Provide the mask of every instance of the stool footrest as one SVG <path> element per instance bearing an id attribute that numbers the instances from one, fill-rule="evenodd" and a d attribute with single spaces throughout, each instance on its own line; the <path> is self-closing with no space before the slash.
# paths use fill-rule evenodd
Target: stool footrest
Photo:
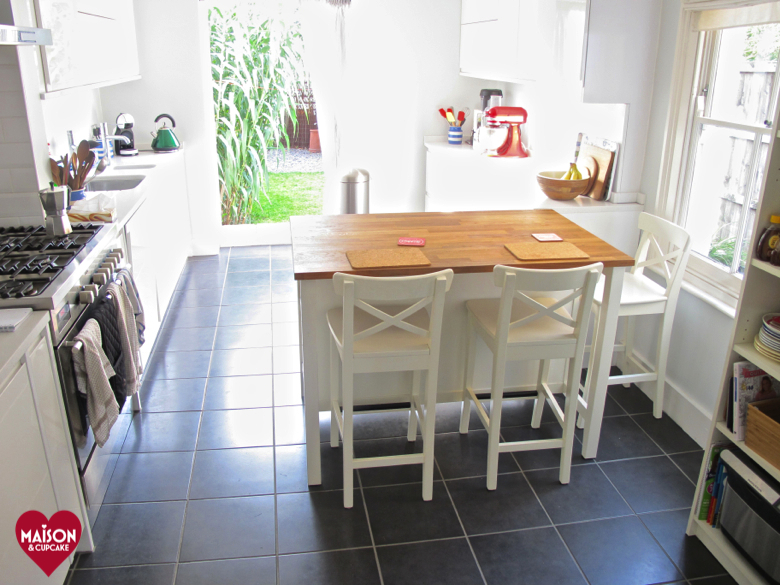
<path id="1" fill-rule="evenodd" d="M 361 405 L 353 405 L 353 413 L 360 413 L 380 411 L 410 410 L 413 406 L 408 402 L 400 402 L 396 403 L 371 404 Z"/>
<path id="2" fill-rule="evenodd" d="M 558 438 L 556 439 L 547 439 L 523 441 L 505 442 L 499 443 L 498 448 L 499 453 L 535 450 L 551 449 L 563 447 L 563 438 Z"/>
<path id="3" fill-rule="evenodd" d="M 627 383 L 633 383 L 655 381 L 657 380 L 657 373 L 653 372 L 648 373 L 626 374 L 608 377 L 608 385 L 613 385 Z"/>
<path id="4" fill-rule="evenodd" d="M 415 453 L 413 454 L 408 454 L 389 456 L 358 458 L 354 458 L 352 468 L 357 469 L 394 466 L 416 464 L 423 464 L 424 453 Z"/>
<path id="5" fill-rule="evenodd" d="M 507 391 L 503 392 L 502 397 L 504 400 L 509 399 L 520 398 L 525 399 L 536 398 L 538 394 L 536 390 L 528 390 L 526 391 Z M 484 400 L 490 400 L 491 396 L 491 392 L 482 392 L 474 395 L 481 401 Z"/>

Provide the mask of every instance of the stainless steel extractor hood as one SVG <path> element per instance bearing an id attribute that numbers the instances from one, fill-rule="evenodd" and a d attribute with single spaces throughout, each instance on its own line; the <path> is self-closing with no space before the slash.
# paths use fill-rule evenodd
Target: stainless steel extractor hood
<path id="1" fill-rule="evenodd" d="M 0 24 L 0 45 L 12 45 L 16 46 L 33 45 L 52 45 L 52 40 L 51 30 L 47 29 L 4 25 Z"/>

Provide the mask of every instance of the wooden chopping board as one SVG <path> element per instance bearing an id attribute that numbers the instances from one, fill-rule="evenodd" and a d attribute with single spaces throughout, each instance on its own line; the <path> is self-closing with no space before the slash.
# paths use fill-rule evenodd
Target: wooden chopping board
<path id="1" fill-rule="evenodd" d="M 591 157 L 596 161 L 598 168 L 594 183 L 591 188 L 585 195 L 597 200 L 603 200 L 606 196 L 606 183 L 611 174 L 614 158 L 614 153 L 610 151 L 588 144 L 582 144 L 577 161 L 584 160 L 584 157 Z"/>

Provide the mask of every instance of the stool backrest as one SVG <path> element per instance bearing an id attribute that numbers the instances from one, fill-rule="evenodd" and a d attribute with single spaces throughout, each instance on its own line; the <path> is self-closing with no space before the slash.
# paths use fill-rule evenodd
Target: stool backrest
<path id="1" fill-rule="evenodd" d="M 596 263 L 582 267 L 565 269 L 527 269 L 496 265 L 493 271 L 495 285 L 503 288 L 499 309 L 498 324 L 496 334 L 500 343 L 506 343 L 509 330 L 527 325 L 544 317 L 548 317 L 571 327 L 578 346 L 577 351 L 584 348 L 588 322 L 596 285 L 602 272 L 603 264 Z M 548 307 L 539 302 L 526 293 L 543 291 L 550 293 L 568 291 L 567 295 Z M 511 323 L 512 303 L 515 298 L 532 309 L 531 314 Z M 575 308 L 570 318 L 555 311 L 570 304 Z"/>
<path id="2" fill-rule="evenodd" d="M 666 294 L 667 298 L 674 300 L 678 293 L 690 253 L 692 242 L 689 234 L 681 227 L 665 219 L 644 212 L 639 215 L 638 225 L 642 233 L 635 257 L 635 264 L 631 272 L 641 277 L 645 268 L 655 266 L 659 269 L 665 281 Z"/>
<path id="3" fill-rule="evenodd" d="M 354 342 L 366 338 L 392 326 L 420 336 L 430 338 L 431 353 L 438 357 L 445 293 L 451 288 L 454 272 L 450 269 L 429 274 L 401 277 L 370 277 L 339 273 L 333 274 L 334 291 L 343 297 L 343 345 L 345 354 L 352 354 Z M 361 331 L 354 332 L 354 311 L 356 307 L 379 319 L 379 323 Z M 404 320 L 431 304 L 429 327 L 427 331 Z M 371 303 L 388 304 L 398 308 L 398 312 L 388 313 Z"/>

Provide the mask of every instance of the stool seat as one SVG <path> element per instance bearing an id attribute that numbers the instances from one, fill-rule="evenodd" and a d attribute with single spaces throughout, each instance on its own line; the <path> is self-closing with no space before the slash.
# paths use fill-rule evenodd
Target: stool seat
<path id="1" fill-rule="evenodd" d="M 563 343 L 576 343 L 576 338 L 574 332 L 574 328 L 545 315 L 523 327 L 514 328 L 509 330 L 508 345 L 527 343 L 542 344 L 548 342 Z M 502 299 L 478 299 L 466 301 L 467 308 L 473 315 L 476 320 L 492 338 L 496 335 L 499 318 L 499 306 Z M 510 317 L 510 322 L 514 322 L 530 316 L 536 312 L 526 304 L 517 299 L 513 299 Z M 549 307 L 556 303 L 556 299 L 545 297 L 531 297 L 544 306 Z M 554 311 L 560 315 L 571 320 L 569 312 L 563 307 Z"/>
<path id="2" fill-rule="evenodd" d="M 371 354 L 371 357 L 395 357 L 415 355 L 428 355 L 430 351 L 430 336 L 423 336 L 395 327 L 389 327 L 370 336 L 355 341 L 353 349 L 356 359 L 362 354 Z M 343 347 L 343 307 L 331 309 L 327 313 L 327 319 L 329 327 L 338 345 Z M 363 331 L 382 323 L 382 320 L 356 307 L 354 314 L 354 326 L 357 331 Z M 427 331 L 430 324 L 430 319 L 427 311 L 423 309 L 404 319 L 405 322 Z M 391 315 L 398 313 L 403 307 L 377 305 L 376 308 L 381 310 Z"/>
<path id="3" fill-rule="evenodd" d="M 624 273 L 620 304 L 621 308 L 631 305 L 648 305 L 654 303 L 661 303 L 661 309 L 657 312 L 662 312 L 667 299 L 665 288 L 657 284 L 641 274 L 629 273 Z M 601 305 L 603 301 L 604 285 L 604 279 L 603 275 L 596 287 L 594 298 L 594 303 Z"/>

